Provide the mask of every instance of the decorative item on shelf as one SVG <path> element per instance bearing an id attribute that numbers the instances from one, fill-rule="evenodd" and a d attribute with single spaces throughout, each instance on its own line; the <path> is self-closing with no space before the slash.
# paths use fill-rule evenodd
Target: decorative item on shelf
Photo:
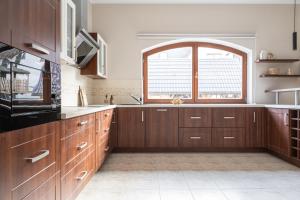
<path id="1" fill-rule="evenodd" d="M 262 60 L 269 58 L 268 57 L 268 52 L 265 50 L 261 50 L 259 55 L 259 59 Z"/>
<path id="2" fill-rule="evenodd" d="M 88 106 L 88 102 L 86 93 L 84 89 L 82 89 L 79 85 L 79 94 L 81 102 L 81 106 L 83 107 Z"/>
<path id="3" fill-rule="evenodd" d="M 270 60 L 274 59 L 275 58 L 273 53 L 268 53 L 267 55 L 267 59 Z"/>
<path id="4" fill-rule="evenodd" d="M 184 103 L 184 101 L 178 97 L 177 98 L 173 98 L 171 102 L 171 103 L 175 105 L 179 105 L 183 103 Z"/>
<path id="5" fill-rule="evenodd" d="M 287 75 L 295 75 L 295 74 L 292 68 L 288 68 L 287 73 Z"/>
<path id="6" fill-rule="evenodd" d="M 276 68 L 268 68 L 267 73 L 265 74 L 270 75 L 279 75 L 280 73 L 280 69 Z"/>

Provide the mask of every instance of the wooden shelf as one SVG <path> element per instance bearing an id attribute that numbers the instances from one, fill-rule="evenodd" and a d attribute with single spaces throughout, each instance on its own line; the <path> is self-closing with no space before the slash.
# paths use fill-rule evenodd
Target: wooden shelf
<path id="1" fill-rule="evenodd" d="M 285 74 L 279 75 L 275 75 L 265 74 L 261 74 L 260 77 L 263 78 L 269 77 L 272 78 L 272 77 L 277 78 L 275 77 L 280 78 L 289 78 L 287 77 L 295 78 L 299 78 L 300 76 L 300 74 L 294 75 L 283 75 Z"/>
<path id="2" fill-rule="evenodd" d="M 257 58 L 256 63 L 288 63 L 299 62 L 300 60 L 300 59 L 258 59 Z"/>

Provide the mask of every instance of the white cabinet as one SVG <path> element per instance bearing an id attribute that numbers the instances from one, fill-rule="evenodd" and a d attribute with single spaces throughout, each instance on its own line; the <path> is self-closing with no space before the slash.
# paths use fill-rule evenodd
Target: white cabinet
<path id="1" fill-rule="evenodd" d="M 76 28 L 76 7 L 72 0 L 61 0 L 61 59 L 62 59 L 69 64 L 75 64 L 76 62 L 76 34 L 75 36 Z"/>
<path id="2" fill-rule="evenodd" d="M 99 44 L 100 48 L 97 52 L 97 57 L 98 57 L 97 62 L 98 68 L 97 66 L 98 71 L 98 75 L 102 78 L 107 78 L 107 45 L 105 41 L 103 39 L 98 33 L 97 35 L 97 43 Z"/>

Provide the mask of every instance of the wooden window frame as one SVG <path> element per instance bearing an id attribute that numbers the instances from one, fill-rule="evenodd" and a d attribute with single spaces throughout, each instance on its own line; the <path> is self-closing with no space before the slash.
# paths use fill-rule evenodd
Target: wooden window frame
<path id="1" fill-rule="evenodd" d="M 193 56 L 192 57 L 192 99 L 184 99 L 184 103 L 190 103 L 194 104 L 201 103 L 205 104 L 214 103 L 224 103 L 228 104 L 235 103 L 240 103 L 245 104 L 247 101 L 247 64 L 248 62 L 246 53 L 237 49 L 219 44 L 204 42 L 180 42 L 182 43 L 177 43 L 164 46 L 153 49 L 143 53 L 143 87 L 144 103 L 171 103 L 171 99 L 149 99 L 148 96 L 148 57 L 156 53 L 168 50 L 179 48 L 187 47 L 191 47 Z M 242 67 L 242 99 L 199 99 L 198 96 L 198 47 L 204 47 L 218 49 L 230 52 L 241 56 L 243 60 Z"/>

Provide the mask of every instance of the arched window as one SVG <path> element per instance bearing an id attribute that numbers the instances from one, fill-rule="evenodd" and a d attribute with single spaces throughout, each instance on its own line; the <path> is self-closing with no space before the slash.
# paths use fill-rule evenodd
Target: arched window
<path id="1" fill-rule="evenodd" d="M 163 46 L 143 53 L 143 81 L 144 103 L 169 103 L 174 98 L 178 97 L 183 99 L 185 103 L 246 103 L 247 87 L 247 54 L 237 49 L 219 44 L 200 42 L 184 42 Z"/>

